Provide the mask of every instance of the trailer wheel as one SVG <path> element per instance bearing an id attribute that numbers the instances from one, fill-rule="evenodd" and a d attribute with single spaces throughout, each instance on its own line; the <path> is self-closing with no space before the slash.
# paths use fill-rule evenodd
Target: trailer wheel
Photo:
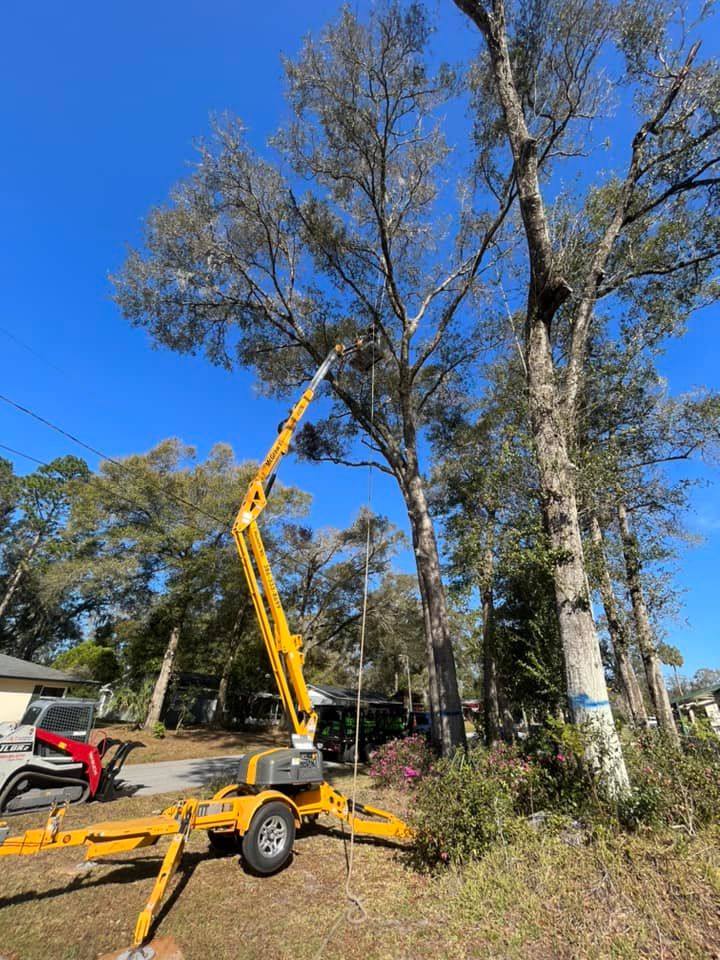
<path id="1" fill-rule="evenodd" d="M 281 801 L 272 801 L 260 807 L 254 815 L 249 827 L 242 840 L 242 853 L 244 861 L 255 872 L 262 875 L 270 874 L 282 868 L 290 859 L 295 838 L 295 822 L 293 813 L 287 805 Z"/>
<path id="2" fill-rule="evenodd" d="M 219 854 L 228 855 L 239 852 L 239 834 L 235 831 L 220 831 L 212 829 L 208 831 L 208 837 L 211 848 Z"/>

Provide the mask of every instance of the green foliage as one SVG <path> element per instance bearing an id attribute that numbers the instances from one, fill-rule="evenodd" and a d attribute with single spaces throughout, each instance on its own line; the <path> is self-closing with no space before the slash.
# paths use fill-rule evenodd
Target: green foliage
<path id="1" fill-rule="evenodd" d="M 128 684 L 114 689 L 110 707 L 113 713 L 120 714 L 127 717 L 131 722 L 138 723 L 143 722 L 147 714 L 154 687 L 154 678 L 146 677 L 136 687 Z"/>
<path id="2" fill-rule="evenodd" d="M 82 678 L 95 680 L 103 684 L 109 683 L 118 676 L 120 668 L 114 651 L 108 647 L 102 646 L 93 641 L 85 641 L 65 651 L 56 658 L 53 665 L 58 669 L 72 673 Z"/>
<path id="3" fill-rule="evenodd" d="M 524 744 L 523 751 L 535 769 L 537 776 L 535 799 L 536 809 L 549 809 L 575 815 L 593 812 L 599 803 L 595 781 L 584 759 L 590 735 L 588 730 L 548 716 L 542 729 Z"/>
<path id="4" fill-rule="evenodd" d="M 435 759 L 435 756 L 426 738 L 420 735 L 414 735 L 409 737 L 389 741 L 379 746 L 373 755 L 368 774 L 380 786 L 389 786 L 399 788 L 408 788 L 416 786 L 429 772 Z"/>
<path id="5" fill-rule="evenodd" d="M 650 731 L 624 750 L 633 786 L 633 794 L 620 808 L 620 818 L 631 827 L 644 823 L 681 827 L 691 834 L 699 827 L 720 819 L 720 740 L 712 733 L 705 737 L 686 738 L 677 746 L 658 731 Z"/>
<path id="6" fill-rule="evenodd" d="M 158 721 L 153 725 L 152 730 L 152 735 L 157 739 L 163 739 L 166 735 L 166 725 L 162 722 Z"/>
<path id="7" fill-rule="evenodd" d="M 86 463 L 73 455 L 56 459 L 25 476 L 14 476 L 7 461 L 0 461 L 0 650 L 27 659 L 47 658 L 64 641 L 79 637 L 82 627 L 82 617 L 94 609 L 94 604 L 78 594 L 74 584 L 60 574 L 61 561 L 77 549 L 77 544 L 68 544 L 64 534 L 72 505 L 86 484 L 90 473 Z"/>
<path id="8" fill-rule="evenodd" d="M 452 862 L 459 864 L 478 858 L 493 844 L 512 840 L 523 827 L 514 810 L 513 795 L 507 783 L 507 773 L 500 776 L 487 776 L 487 765 L 483 751 L 473 751 L 466 755 L 460 752 L 451 758 L 440 760 L 429 775 L 423 778 L 417 787 L 410 818 L 415 832 L 415 851 L 420 861 L 429 865 Z"/>
<path id="9" fill-rule="evenodd" d="M 549 829 L 565 829 L 569 818 L 598 833 L 644 827 L 681 828 L 691 835 L 700 828 L 720 821 L 720 740 L 713 734 L 684 740 L 679 747 L 660 733 L 651 731 L 624 747 L 632 788 L 631 795 L 616 803 L 604 800 L 584 759 L 590 732 L 559 721 L 549 721 L 541 732 L 522 745 L 496 744 L 492 749 L 479 748 L 436 763 L 419 782 L 413 801 L 413 824 L 417 832 L 417 850 L 420 860 L 430 865 L 449 861 L 460 863 L 479 857 L 492 845 L 518 835 L 526 826 L 526 817 L 542 812 L 541 822 Z"/>

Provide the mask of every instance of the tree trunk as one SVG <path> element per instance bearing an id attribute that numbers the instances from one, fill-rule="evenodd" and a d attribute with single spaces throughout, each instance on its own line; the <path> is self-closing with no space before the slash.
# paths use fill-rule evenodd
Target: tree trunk
<path id="1" fill-rule="evenodd" d="M 213 724 L 218 724 L 223 727 L 228 725 L 229 717 L 229 707 L 228 700 L 229 684 L 237 653 L 240 638 L 250 607 L 246 602 L 241 604 L 233 624 L 229 640 L 218 690 L 218 696 L 212 720 Z"/>
<path id="2" fill-rule="evenodd" d="M 228 694 L 230 677 L 234 663 L 234 651 L 225 660 L 218 689 L 218 694 L 215 709 L 213 713 L 213 725 L 224 727 L 228 726 L 229 721 L 228 698 Z"/>
<path id="3" fill-rule="evenodd" d="M 150 730 L 160 721 L 161 715 L 167 691 L 170 681 L 175 661 L 180 634 L 180 628 L 176 625 L 172 630 L 164 655 L 159 675 L 154 688 L 143 729 Z"/>
<path id="4" fill-rule="evenodd" d="M 616 663 L 617 670 L 632 719 L 633 724 L 647 727 L 648 719 L 642 694 L 629 653 L 630 642 L 625 621 L 619 611 L 604 551 L 602 531 L 597 516 L 593 513 L 591 517 L 591 540 L 596 547 L 599 570 L 599 588 Z"/>
<path id="5" fill-rule="evenodd" d="M 23 573 L 34 554 L 41 540 L 41 531 L 37 531 L 33 540 L 25 555 L 18 563 L 13 573 L 8 582 L 4 596 L 0 604 L 0 619 L 3 617 L 17 588 Z"/>
<path id="6" fill-rule="evenodd" d="M 550 342 L 550 327 L 556 312 L 571 293 L 570 285 L 558 270 L 540 186 L 536 140 L 530 134 L 524 116 L 522 99 L 515 84 L 506 31 L 504 2 L 497 0 L 489 7 L 474 0 L 455 0 L 456 5 L 474 22 L 485 37 L 496 90 L 514 163 L 513 171 L 528 249 L 530 272 L 525 334 L 530 416 L 538 463 L 543 509 L 551 543 L 555 554 L 554 583 L 572 721 L 592 724 L 598 741 L 587 757 L 598 769 L 608 793 L 615 796 L 628 792 L 629 783 L 610 707 L 597 636 L 588 602 L 573 469 L 568 453 L 566 433 L 567 424 L 563 424 Z"/>
<path id="7" fill-rule="evenodd" d="M 493 580 L 494 556 L 494 531 L 495 517 L 494 512 L 488 511 L 485 549 L 483 555 L 481 578 L 481 594 L 483 633 L 483 658 L 484 728 L 486 745 L 490 746 L 499 738 L 500 714 L 498 698 L 495 638 Z"/>
<path id="8" fill-rule="evenodd" d="M 585 575 L 584 561 L 576 498 L 574 468 L 569 458 L 559 408 L 548 329 L 545 323 L 536 319 L 529 327 L 527 341 L 527 357 L 530 417 L 539 470 L 542 505 L 551 546 L 556 558 L 553 571 L 556 603 L 561 637 L 571 718 L 574 723 L 585 723 L 593 729 L 596 742 L 590 749 L 588 758 L 597 769 L 608 793 L 615 797 L 627 793 L 629 783 L 618 737 L 610 707 L 599 642 L 589 605 Z"/>
<path id="9" fill-rule="evenodd" d="M 659 727 L 677 742 L 678 734 L 672 711 L 668 692 L 661 673 L 661 663 L 656 651 L 641 579 L 641 566 L 639 545 L 636 537 L 630 528 L 625 504 L 621 500 L 616 508 L 620 528 L 628 589 L 630 596 L 636 628 L 637 639 L 653 706 Z"/>
<path id="10" fill-rule="evenodd" d="M 466 747 L 465 730 L 444 592 L 440 570 L 438 548 L 421 478 L 418 472 L 404 478 L 403 486 L 410 522 L 419 583 L 426 624 L 427 654 L 430 683 L 430 698 L 433 715 L 433 737 L 444 756 L 458 747 Z"/>

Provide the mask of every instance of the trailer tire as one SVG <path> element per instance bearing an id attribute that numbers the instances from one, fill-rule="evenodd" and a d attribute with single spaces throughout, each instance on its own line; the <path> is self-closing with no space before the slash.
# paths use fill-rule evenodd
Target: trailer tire
<path id="1" fill-rule="evenodd" d="M 261 806 L 254 814 L 249 827 L 242 839 L 242 855 L 247 866 L 254 872 L 260 875 L 267 875 L 282 869 L 291 858 L 295 837 L 295 820 L 293 812 L 287 804 L 281 801 L 271 801 Z"/>
<path id="2" fill-rule="evenodd" d="M 210 829 L 208 832 L 208 837 L 211 848 L 220 855 L 229 855 L 239 852 L 240 846 L 238 833 L 234 831 L 229 832 Z"/>

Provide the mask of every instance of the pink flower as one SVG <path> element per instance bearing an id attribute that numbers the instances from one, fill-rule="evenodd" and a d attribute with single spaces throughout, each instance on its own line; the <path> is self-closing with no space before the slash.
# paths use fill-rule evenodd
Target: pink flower
<path id="1" fill-rule="evenodd" d="M 447 862 L 449 859 L 449 855 L 448 853 L 444 851 L 440 853 L 440 858 L 443 862 Z"/>
<path id="2" fill-rule="evenodd" d="M 556 757 L 556 758 L 560 763 L 564 763 L 566 758 L 563 754 L 559 753 L 558 753 Z"/>

